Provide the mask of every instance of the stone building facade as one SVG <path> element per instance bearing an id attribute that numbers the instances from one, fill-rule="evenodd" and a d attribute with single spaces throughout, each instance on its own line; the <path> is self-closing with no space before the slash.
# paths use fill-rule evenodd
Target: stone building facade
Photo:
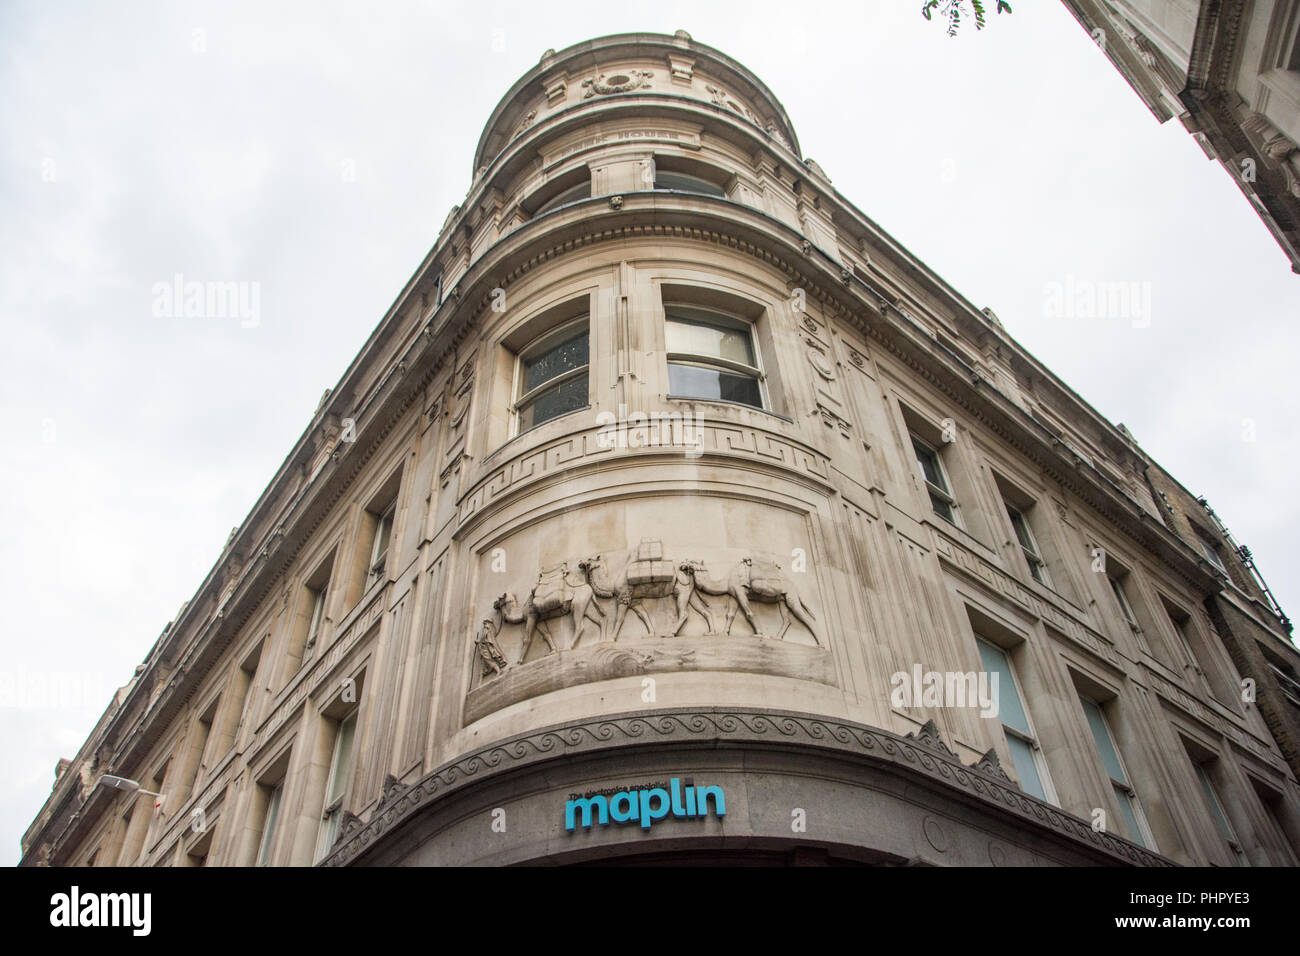
<path id="1" fill-rule="evenodd" d="M 52 794 L 23 840 L 24 865 L 310 865 L 748 861 L 778 864 L 1295 864 L 1300 830 L 1291 681 L 1300 659 L 1275 611 L 1219 525 L 1119 427 L 1114 427 L 836 191 L 765 84 L 737 62 L 682 33 L 609 36 L 547 54 L 503 98 L 481 135 L 470 192 L 200 587 L 71 761 L 61 761 Z"/>
<path id="2" fill-rule="evenodd" d="M 1291 262 L 1293 271 L 1300 272 L 1300 0 L 1064 0 L 1065 4 L 1162 124 L 1176 115 L 1211 159 L 1219 161 L 1246 195 Z"/>

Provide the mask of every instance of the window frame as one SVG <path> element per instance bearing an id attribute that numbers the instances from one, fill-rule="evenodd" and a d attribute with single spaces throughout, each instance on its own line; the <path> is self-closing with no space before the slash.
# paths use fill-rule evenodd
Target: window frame
<path id="1" fill-rule="evenodd" d="M 511 438 L 581 410 L 591 407 L 590 389 L 591 377 L 591 313 L 585 313 L 566 321 L 537 335 L 514 353 L 511 392 L 512 399 L 508 409 L 511 419 Z M 521 395 L 520 390 L 524 383 L 524 366 L 527 361 L 579 337 L 570 333 L 582 327 L 587 338 L 588 352 L 587 362 L 581 366 L 566 370 L 548 379 Z M 586 401 L 583 406 L 555 415 L 540 422 L 535 421 L 526 428 L 521 427 L 521 411 L 543 395 L 580 376 L 585 376 L 587 381 Z"/>
<path id="2" fill-rule="evenodd" d="M 1011 651 L 975 630 L 976 649 L 984 673 L 988 672 L 978 645 L 983 644 L 1000 654 L 1006 665 L 1016 695 L 1030 732 L 1028 736 L 1017 728 L 1009 726 L 1002 720 L 1001 689 L 999 684 L 998 719 L 1004 735 L 1013 736 L 1029 747 L 1035 770 L 1046 802 L 1059 806 L 1058 796 L 1052 781 L 1049 768 L 1042 750 L 1017 670 Z M 1024 787 L 1022 782 L 1017 779 L 1017 783 L 1026 795 L 1033 796 Z M 1010 752 L 1010 741 L 1007 748 Z"/>
<path id="3" fill-rule="evenodd" d="M 673 300 L 662 302 L 664 318 L 665 372 L 671 382 L 671 366 L 676 365 L 707 369 L 753 380 L 757 387 L 760 405 L 720 398 L 675 393 L 668 385 L 667 398 L 671 400 L 703 401 L 732 405 L 771 413 L 773 410 L 755 321 L 725 310 L 684 301 Z M 718 356 L 703 353 L 670 351 L 668 347 L 668 325 L 673 322 L 683 325 L 697 325 L 743 332 L 756 365 L 751 366 Z M 690 313 L 701 313 L 705 319 L 692 318 Z"/>
<path id="4" fill-rule="evenodd" d="M 726 199 L 727 195 L 725 187 L 702 176 L 670 169 L 660 169 L 656 162 L 655 177 L 652 187 L 653 191 L 672 192 L 685 194 L 702 195 Z M 681 188 L 677 186 L 660 186 L 661 176 L 679 180 L 686 184 L 692 185 L 697 184 L 708 188 Z"/>
<path id="5" fill-rule="evenodd" d="M 312 608 L 304 645 L 304 650 L 312 648 L 320 632 L 320 627 L 324 620 L 328 585 L 318 588 L 314 588 L 308 585 L 308 589 L 312 596 Z"/>
<path id="6" fill-rule="evenodd" d="M 1140 833 L 1134 835 L 1134 839 L 1149 849 L 1158 852 L 1158 848 L 1142 807 L 1140 799 L 1132 782 L 1132 777 L 1117 743 L 1103 704 L 1080 691 L 1078 697 L 1080 701 L 1095 708 L 1100 718 L 1102 728 L 1106 734 L 1110 750 L 1125 779 L 1119 782 L 1111 775 L 1100 747 L 1092 721 L 1088 719 L 1087 708 L 1083 707 L 1086 727 L 1087 726 L 1103 770 L 1117 798 L 1121 796 L 1127 800 Z"/>
<path id="7" fill-rule="evenodd" d="M 371 544 L 371 554 L 367 568 L 363 592 L 368 590 L 385 577 L 388 562 L 391 552 L 397 500 L 396 495 L 376 518 L 376 522 Z M 383 550 L 378 552 L 382 540 Z"/>
<path id="8" fill-rule="evenodd" d="M 1051 587 L 1046 563 L 1033 536 L 1028 519 L 1024 511 L 1003 498 L 1003 503 L 1011 523 L 1014 536 L 1025 558 L 1031 577 L 1040 584 Z"/>
<path id="9" fill-rule="evenodd" d="M 943 465 L 942 456 L 938 449 L 922 438 L 910 428 L 908 432 L 913 448 L 913 457 L 920 470 L 921 476 L 929 496 L 933 512 L 956 527 L 960 527 L 956 519 L 957 501 L 951 490 L 951 481 Z M 937 475 L 944 485 L 936 485 L 929 479 L 924 465 L 921 461 L 919 451 L 923 447 L 933 458 Z M 944 503 L 948 511 L 947 515 L 934 505 L 936 495 Z"/>
<path id="10" fill-rule="evenodd" d="M 539 205 L 529 218 L 536 218 L 571 204 L 593 198 L 592 179 L 589 177 L 573 185 L 561 190 Z M 576 195 L 584 190 L 585 186 L 585 195 Z"/>
<path id="11" fill-rule="evenodd" d="M 1108 573 L 1107 577 L 1111 591 L 1114 596 L 1124 618 L 1135 633 L 1141 633 L 1141 628 L 1131 602 L 1124 588 L 1122 579 L 1118 576 Z"/>
<path id="12" fill-rule="evenodd" d="M 1229 817 L 1206 766 L 1209 761 L 1201 761 L 1193 760 L 1194 771 L 1197 776 L 1211 816 L 1215 822 L 1216 828 L 1234 854 L 1236 861 L 1240 864 L 1247 862 L 1242 844 Z"/>
<path id="13" fill-rule="evenodd" d="M 259 867 L 269 865 L 273 854 L 275 837 L 278 831 L 280 808 L 287 778 L 282 778 L 274 784 L 262 784 L 270 789 L 262 822 L 257 851 L 254 858 L 254 865 Z"/>
<path id="14" fill-rule="evenodd" d="M 330 766 L 326 779 L 326 786 L 313 862 L 318 862 L 328 855 L 337 839 L 341 825 L 342 809 L 348 795 L 356 740 L 356 733 L 359 716 L 359 706 L 355 706 L 334 722 L 334 738 Z M 346 737 L 346 753 L 340 762 L 340 754 L 345 740 L 344 727 L 350 723 L 352 727 Z"/>

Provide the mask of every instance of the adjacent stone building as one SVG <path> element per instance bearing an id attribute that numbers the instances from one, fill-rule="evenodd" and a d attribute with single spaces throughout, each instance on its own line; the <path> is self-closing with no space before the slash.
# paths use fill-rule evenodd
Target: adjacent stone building
<path id="1" fill-rule="evenodd" d="M 71 761 L 61 761 L 53 792 L 23 840 L 24 865 L 275 865 L 719 862 L 906 864 L 1295 864 L 1300 828 L 1296 774 L 1297 654 L 1277 609 L 1212 514 L 1007 335 L 995 315 L 972 306 L 839 194 L 818 164 L 804 157 L 789 117 L 764 83 L 733 59 L 680 33 L 608 36 L 547 54 L 507 92 L 482 132 L 470 192 L 199 588 Z"/>
<path id="2" fill-rule="evenodd" d="M 1300 0 L 1063 0 L 1066 6 L 1089 33 L 1161 123 L 1176 115 L 1211 159 L 1219 161 L 1241 188 L 1291 261 L 1293 271 L 1300 272 Z"/>

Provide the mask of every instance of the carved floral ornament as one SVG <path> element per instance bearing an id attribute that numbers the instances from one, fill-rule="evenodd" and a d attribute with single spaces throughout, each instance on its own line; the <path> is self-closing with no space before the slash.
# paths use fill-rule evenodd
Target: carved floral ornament
<path id="1" fill-rule="evenodd" d="M 582 85 L 585 90 L 584 99 L 599 94 L 604 95 L 628 92 L 638 88 L 648 88 L 653 75 L 652 71 L 630 70 L 607 75 L 603 73 L 595 77 L 583 80 Z"/>
<path id="2" fill-rule="evenodd" d="M 803 626 L 816 646 L 821 646 L 815 614 L 802 599 L 791 577 L 771 558 L 754 553 L 726 562 L 665 558 L 660 540 L 646 538 L 621 561 L 614 555 L 600 554 L 541 570 L 531 590 L 522 600 L 509 591 L 494 599 L 491 616 L 483 618 L 474 644 L 485 681 L 502 675 L 510 667 L 524 664 L 536 636 L 540 635 L 551 655 L 574 649 L 590 633 L 589 643 L 617 643 L 629 611 L 638 619 L 648 635 L 679 636 L 693 613 L 704 620 L 707 636 L 729 636 L 737 616 L 742 614 L 757 637 L 765 633 L 752 605 L 776 605 L 782 623 L 779 632 L 770 636 L 782 641 L 794 622 Z M 498 642 L 506 625 L 522 628 L 521 649 L 512 663 Z M 573 637 L 567 648 L 561 648 L 550 630 L 553 622 L 566 617 L 572 619 Z M 722 598 L 727 610 L 720 629 L 708 596 Z M 656 618 L 672 610 L 668 626 L 656 628 Z"/>

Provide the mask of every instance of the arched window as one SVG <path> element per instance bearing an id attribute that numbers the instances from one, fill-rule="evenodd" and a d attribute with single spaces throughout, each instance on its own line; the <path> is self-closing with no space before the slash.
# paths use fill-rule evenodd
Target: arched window
<path id="1" fill-rule="evenodd" d="M 544 202 L 536 210 L 532 215 L 539 216 L 565 205 L 590 198 L 591 194 L 591 184 L 589 178 L 560 192 Z"/>
<path id="2" fill-rule="evenodd" d="M 739 403 L 762 409 L 766 407 L 752 324 L 744 320 L 723 313 L 691 306 L 665 303 L 665 331 L 670 397 L 695 398 Z"/>
<path id="3" fill-rule="evenodd" d="M 588 383 L 589 355 L 589 317 L 584 315 L 579 319 L 545 334 L 519 352 L 516 370 L 515 403 L 516 433 L 525 431 L 550 420 L 585 407 L 589 404 Z"/>
<path id="4" fill-rule="evenodd" d="M 687 173 L 657 169 L 655 175 L 654 190 L 676 191 L 702 194 L 725 198 L 726 194 L 722 186 L 705 178 Z"/>

